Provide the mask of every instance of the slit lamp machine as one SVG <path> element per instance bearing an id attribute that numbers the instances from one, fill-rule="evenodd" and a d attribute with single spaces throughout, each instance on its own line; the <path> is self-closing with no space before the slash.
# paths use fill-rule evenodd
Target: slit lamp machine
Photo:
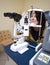
<path id="1" fill-rule="evenodd" d="M 39 34 L 40 37 L 41 28 L 42 26 L 41 27 L 42 14 L 43 10 L 39 9 L 29 9 L 29 10 L 25 12 L 21 15 L 16 13 L 4 13 L 5 18 L 6 17 L 10 17 L 8 18 L 16 20 L 14 22 L 14 37 L 19 38 L 13 41 L 17 43 L 13 43 L 10 47 L 10 50 L 14 51 L 12 52 L 17 52 L 17 51 L 22 54 L 23 53 L 28 50 L 27 46 L 30 46 L 34 48 L 36 47 L 30 45 L 29 43 L 25 41 L 27 38 L 28 35 L 29 37 L 29 27 L 40 27 Z M 30 13 L 29 12 L 32 11 L 40 11 L 41 13 L 40 21 L 40 25 L 37 25 L 29 22 L 31 21 L 29 20 L 30 18 Z M 23 32 L 22 33 L 21 35 L 17 35 L 16 33 L 17 31 L 19 32 Z M 21 16 L 16 16 L 19 15 Z M 17 22 L 18 20 L 19 22 Z M 19 20 L 20 20 L 21 21 L 19 21 Z M 17 24 L 17 25 L 16 26 L 16 24 Z"/>

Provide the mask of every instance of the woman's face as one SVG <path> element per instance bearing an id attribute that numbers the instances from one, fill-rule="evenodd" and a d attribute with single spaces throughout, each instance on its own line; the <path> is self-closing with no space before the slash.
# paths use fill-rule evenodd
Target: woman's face
<path id="1" fill-rule="evenodd" d="M 30 15 L 30 23 L 36 24 L 37 26 L 38 22 L 38 21 L 36 17 L 36 14 L 33 10 Z M 34 27 L 35 32 L 36 31 L 39 31 L 39 27 Z"/>
<path id="2" fill-rule="evenodd" d="M 38 24 L 37 18 L 36 17 L 36 13 L 33 11 L 30 15 L 30 23 Z"/>

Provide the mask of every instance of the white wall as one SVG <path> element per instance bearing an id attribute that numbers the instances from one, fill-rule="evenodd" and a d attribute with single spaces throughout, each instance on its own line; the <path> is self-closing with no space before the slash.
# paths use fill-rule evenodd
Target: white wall
<path id="1" fill-rule="evenodd" d="M 34 8 L 40 8 L 44 10 L 50 10 L 50 0 L 25 0 L 25 8 L 24 6 L 25 10 L 26 10 L 32 7 L 31 6 L 32 4 Z"/>
<path id="2" fill-rule="evenodd" d="M 14 20 L 12 19 L 7 18 L 9 17 L 4 17 L 3 13 L 6 12 L 12 12 L 21 13 L 23 9 L 23 3 L 24 5 L 23 0 L 0 0 L 0 30 L 4 30 L 7 29 L 11 31 L 12 33 L 13 31 L 13 26 Z"/>
<path id="3" fill-rule="evenodd" d="M 50 10 L 50 0 L 0 0 L 0 30 L 2 30 L 9 29 L 12 33 L 13 31 L 13 26 L 14 20 L 12 19 L 7 18 L 9 17 L 4 17 L 3 13 L 6 12 L 11 12 L 22 13 L 22 12 L 27 10 L 32 7 L 31 6 L 32 4 L 34 8 L 40 8 L 44 10 Z"/>

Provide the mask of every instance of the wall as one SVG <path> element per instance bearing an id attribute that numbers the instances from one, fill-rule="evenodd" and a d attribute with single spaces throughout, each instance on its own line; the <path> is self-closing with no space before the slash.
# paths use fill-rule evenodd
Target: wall
<path id="1" fill-rule="evenodd" d="M 50 0 L 25 0 L 25 5 L 24 10 L 29 10 L 27 9 L 31 8 L 32 4 L 34 8 L 40 8 L 44 10 L 45 11 L 46 10 L 50 10 Z"/>
<path id="2" fill-rule="evenodd" d="M 23 9 L 23 3 L 24 5 L 23 0 L 0 0 L 0 30 L 6 30 L 7 29 L 11 31 L 12 33 L 13 31 L 13 26 L 14 20 L 12 19 L 7 18 L 9 17 L 4 17 L 3 13 L 6 12 L 12 12 L 21 13 Z"/>
<path id="3" fill-rule="evenodd" d="M 27 10 L 32 7 L 31 6 L 32 4 L 34 8 L 40 8 L 44 10 L 50 10 L 50 0 L 0 0 L 0 30 L 2 30 L 9 29 L 12 33 L 13 31 L 13 26 L 14 20 L 12 19 L 7 18 L 9 17 L 4 17 L 3 13 L 6 12 L 13 12 L 22 13 L 22 12 Z"/>

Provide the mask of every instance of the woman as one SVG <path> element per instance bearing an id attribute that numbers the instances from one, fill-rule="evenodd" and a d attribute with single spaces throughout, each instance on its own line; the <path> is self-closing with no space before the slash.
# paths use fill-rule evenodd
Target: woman
<path id="1" fill-rule="evenodd" d="M 40 23 L 42 27 L 41 28 L 39 27 L 30 27 L 30 34 L 29 39 L 31 39 L 33 41 L 38 41 L 40 39 L 41 40 L 43 36 L 43 33 L 45 28 L 45 24 L 46 22 L 44 13 L 40 11 L 31 11 L 30 14 L 30 23 L 35 23 L 33 24 L 40 25 Z M 40 36 L 39 34 L 40 32 Z"/>

